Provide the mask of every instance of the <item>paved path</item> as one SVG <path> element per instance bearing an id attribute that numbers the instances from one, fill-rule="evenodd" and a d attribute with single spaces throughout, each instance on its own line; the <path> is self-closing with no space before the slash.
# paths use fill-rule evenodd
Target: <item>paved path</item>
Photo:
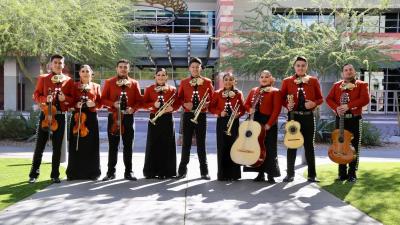
<path id="1" fill-rule="evenodd" d="M 144 180 L 141 172 L 144 158 L 144 153 L 140 151 L 133 154 L 134 170 L 140 180 L 133 182 L 122 180 L 123 170 L 122 155 L 120 155 L 117 170 L 117 179 L 109 182 L 75 181 L 52 185 L 38 193 L 0 212 L 0 225 L 19 224 L 134 224 L 166 224 L 170 225 L 191 224 L 208 224 L 212 225 L 233 224 L 247 224 L 251 225 L 266 224 L 363 224 L 381 224 L 355 208 L 345 203 L 313 184 L 308 183 L 301 175 L 304 167 L 298 164 L 295 181 L 289 184 L 280 182 L 283 177 L 277 179 L 278 183 L 273 185 L 265 183 L 256 183 L 251 180 L 256 175 L 252 173 L 243 173 L 243 180 L 234 182 L 222 182 L 216 181 L 216 157 L 214 153 L 209 154 L 209 162 L 212 181 L 199 180 L 199 167 L 196 154 L 192 155 L 187 179 L 181 180 Z M 363 152 L 362 161 L 400 161 L 400 151 L 392 150 L 373 151 L 369 150 Z M 31 149 L 24 147 L 16 147 L 0 146 L 0 157 L 32 157 Z M 280 149 L 279 160 L 281 171 L 283 175 L 286 161 L 284 149 Z M 103 146 L 101 153 L 101 161 L 103 174 L 106 170 L 107 153 Z M 328 163 L 327 157 L 321 151 L 317 153 L 317 163 Z M 51 155 L 48 151 L 44 155 L 44 160 L 49 160 Z"/>

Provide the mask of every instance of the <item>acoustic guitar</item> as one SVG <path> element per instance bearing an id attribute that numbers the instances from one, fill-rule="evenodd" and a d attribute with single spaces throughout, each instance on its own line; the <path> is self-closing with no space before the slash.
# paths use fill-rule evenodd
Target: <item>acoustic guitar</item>
<path id="1" fill-rule="evenodd" d="M 258 167 L 264 162 L 266 155 L 266 150 L 264 144 L 264 138 L 265 132 L 262 132 L 262 127 L 258 121 L 254 121 L 254 110 L 257 103 L 260 99 L 262 95 L 262 90 L 255 97 L 251 108 L 253 112 L 250 115 L 248 120 L 242 122 L 239 127 L 238 136 L 231 148 L 230 154 L 232 161 L 236 163 L 236 164 L 254 167 Z"/>
<path id="2" fill-rule="evenodd" d="M 354 148 L 351 144 L 351 140 L 353 139 L 353 134 L 347 130 L 344 129 L 344 117 L 340 115 L 339 124 L 339 129 L 335 129 L 332 133 L 332 144 L 329 148 L 328 153 L 329 158 L 334 162 L 340 164 L 347 164 L 351 162 L 355 159 L 355 152 Z M 340 101 L 341 105 L 347 104 L 349 101 L 349 96 L 347 92 L 343 92 Z"/>
<path id="3" fill-rule="evenodd" d="M 289 121 L 286 122 L 285 127 L 284 145 L 289 149 L 296 149 L 302 147 L 304 143 L 304 138 L 300 131 L 301 127 L 300 123 L 294 120 L 293 119 L 293 112 L 289 112 Z M 289 103 L 293 103 L 293 95 L 289 95 L 288 94 L 287 99 Z"/>

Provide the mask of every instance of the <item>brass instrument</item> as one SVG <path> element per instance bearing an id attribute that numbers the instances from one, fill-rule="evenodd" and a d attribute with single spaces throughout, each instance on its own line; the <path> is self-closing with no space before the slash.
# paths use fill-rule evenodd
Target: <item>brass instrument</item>
<path id="1" fill-rule="evenodd" d="M 204 95 L 196 109 L 195 109 L 193 113 L 194 113 L 194 118 L 190 119 L 192 123 L 198 124 L 197 120 L 203 108 L 206 103 L 207 99 L 209 95 L 209 91 L 208 93 L 209 88 L 208 87 Z"/>
<path id="2" fill-rule="evenodd" d="M 226 135 L 230 136 L 232 135 L 231 132 L 232 126 L 237 115 L 240 104 L 239 106 L 238 101 L 235 105 L 234 110 L 233 110 L 227 123 L 227 130 L 225 131 Z"/>
<path id="3" fill-rule="evenodd" d="M 163 106 L 159 108 L 157 112 L 156 112 L 154 117 L 151 119 L 149 119 L 149 123 L 150 122 L 154 125 L 156 125 L 156 120 L 163 115 L 166 111 L 166 109 L 174 103 L 175 99 L 174 96 L 175 98 L 176 93 L 174 93 L 171 97 Z"/>

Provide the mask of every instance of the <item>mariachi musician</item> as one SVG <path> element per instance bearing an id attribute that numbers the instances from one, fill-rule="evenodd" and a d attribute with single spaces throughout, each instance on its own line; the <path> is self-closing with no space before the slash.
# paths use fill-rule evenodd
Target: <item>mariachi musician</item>
<path id="1" fill-rule="evenodd" d="M 258 172 L 258 176 L 253 180 L 257 182 L 265 181 L 265 177 L 264 173 L 267 173 L 267 181 L 272 184 L 276 183 L 274 177 L 279 177 L 280 175 L 277 152 L 277 140 L 278 132 L 277 121 L 282 107 L 281 100 L 280 90 L 274 87 L 275 79 L 269 70 L 265 70 L 260 73 L 259 80 L 259 87 L 252 88 L 246 100 L 245 105 L 246 109 L 251 113 L 251 107 L 253 104 L 254 98 L 256 94 L 260 94 L 259 102 L 255 104 L 254 120 L 258 122 L 263 126 L 262 135 L 264 139 L 263 143 L 266 150 L 266 157 L 263 163 L 257 167 L 245 167 L 243 171 Z"/>
<path id="2" fill-rule="evenodd" d="M 240 165 L 233 162 L 230 156 L 230 151 L 232 146 L 238 135 L 239 119 L 245 112 L 243 96 L 242 92 L 235 87 L 236 80 L 233 74 L 228 72 L 223 75 L 223 88 L 220 89 L 214 92 L 209 108 L 210 112 L 218 116 L 216 125 L 217 141 L 217 161 L 218 165 L 217 180 L 222 181 L 231 181 L 240 179 L 241 177 Z"/>
<path id="3" fill-rule="evenodd" d="M 123 159 L 125 166 L 124 179 L 133 181 L 137 180 L 132 171 L 132 146 L 134 138 L 134 112 L 141 107 L 142 99 L 138 82 L 128 76 L 130 69 L 129 61 L 125 59 L 122 59 L 118 61 L 116 66 L 117 76 L 110 78 L 105 81 L 104 87 L 102 93 L 102 104 L 107 107 L 109 112 L 107 129 L 109 144 L 108 171 L 103 180 L 104 181 L 115 179 L 116 166 L 119 146 L 123 141 Z"/>
<path id="4" fill-rule="evenodd" d="M 295 74 L 283 80 L 281 89 L 281 93 L 283 106 L 287 108 L 290 113 L 294 114 L 294 120 L 300 123 L 301 127 L 300 131 L 304 139 L 304 143 L 305 155 L 308 167 L 308 182 L 320 182 L 316 177 L 314 145 L 315 125 L 314 110 L 323 103 L 323 99 L 320 86 L 318 79 L 306 74 L 308 67 L 308 60 L 304 57 L 300 56 L 295 59 L 293 66 L 294 66 Z M 294 166 L 296 157 L 297 149 L 288 149 L 287 156 L 287 176 L 282 180 L 285 182 L 292 182 L 294 179 Z M 289 95 L 293 96 L 293 101 L 289 102 L 287 100 Z"/>
<path id="5" fill-rule="evenodd" d="M 64 67 L 64 57 L 60 55 L 53 55 L 50 60 L 51 66 L 51 73 L 45 74 L 39 76 L 35 90 L 33 94 L 33 100 L 41 106 L 40 120 L 37 130 L 36 146 L 34 152 L 31 170 L 29 176 L 29 183 L 35 183 L 40 173 L 39 170 L 44 149 L 47 141 L 51 139 L 53 152 L 52 157 L 52 168 L 50 177 L 53 183 L 60 183 L 59 174 L 60 176 L 59 169 L 62 145 L 64 134 L 66 116 L 65 114 L 73 101 L 72 92 L 74 84 L 72 79 L 66 75 L 62 74 L 62 71 Z"/>
<path id="6" fill-rule="evenodd" d="M 360 80 L 356 79 L 356 72 L 352 64 L 345 64 L 342 68 L 342 79 L 334 84 L 329 93 L 326 99 L 326 102 L 336 115 L 336 128 L 339 128 L 339 116 L 344 118 L 344 128 L 352 133 L 353 137 L 351 143 L 355 150 L 356 156 L 353 161 L 352 160 L 348 167 L 347 164 L 339 164 L 339 174 L 337 180 L 342 181 L 348 180 L 350 182 L 356 182 L 357 179 L 356 172 L 358 168 L 359 158 L 359 150 L 361 141 L 362 125 L 362 108 L 369 104 L 368 84 Z M 349 97 L 349 100 L 347 104 L 341 104 L 340 100 L 343 93 L 347 93 Z"/>
<path id="7" fill-rule="evenodd" d="M 187 171 L 187 165 L 189 162 L 190 152 L 192 141 L 193 132 L 195 132 L 196 138 L 198 158 L 199 158 L 201 178 L 207 180 L 211 179 L 208 173 L 208 169 L 206 153 L 206 133 L 207 127 L 206 116 L 207 108 L 213 93 L 213 88 L 211 80 L 205 77 L 201 76 L 202 67 L 202 63 L 201 59 L 195 57 L 190 60 L 189 65 L 189 69 L 191 76 L 182 80 L 179 87 L 178 96 L 185 111 L 182 119 L 183 133 L 183 138 L 181 159 L 178 171 L 178 178 L 182 178 L 186 177 Z"/>
<path id="8" fill-rule="evenodd" d="M 146 145 L 145 160 L 143 171 L 144 177 L 148 179 L 155 178 L 162 179 L 171 178 L 176 176 L 176 149 L 175 132 L 172 112 L 180 108 L 180 103 L 178 99 L 176 88 L 167 84 L 168 78 L 167 71 L 163 68 L 157 68 L 155 75 L 155 84 L 148 86 L 145 90 L 143 101 L 143 108 L 150 110 L 150 118 L 148 125 L 148 129 Z"/>
<path id="9" fill-rule="evenodd" d="M 99 143 L 99 129 L 97 115 L 97 111 L 101 106 L 101 93 L 99 84 L 92 82 L 93 71 L 89 65 L 82 65 L 79 71 L 80 79 L 81 80 L 75 83 L 74 95 L 74 101 L 75 109 L 70 121 L 69 147 L 68 166 L 66 172 L 68 180 L 83 179 L 97 180 L 101 174 L 100 166 Z"/>

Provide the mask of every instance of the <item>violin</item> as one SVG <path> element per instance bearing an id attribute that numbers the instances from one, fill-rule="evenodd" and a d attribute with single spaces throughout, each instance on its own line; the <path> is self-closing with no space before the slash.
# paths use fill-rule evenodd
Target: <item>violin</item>
<path id="1" fill-rule="evenodd" d="M 45 116 L 44 120 L 41 121 L 41 125 L 42 129 L 47 129 L 50 131 L 55 131 L 58 129 L 58 125 L 57 120 L 54 119 L 54 115 L 56 114 L 57 110 L 56 106 L 53 105 L 52 102 L 48 102 L 48 104 L 47 105 L 43 105 L 42 104 L 41 109 Z M 49 91 L 48 95 L 52 95 L 51 90 L 49 87 L 48 93 Z"/>
<path id="2" fill-rule="evenodd" d="M 122 125 L 121 121 L 123 120 L 123 114 L 121 114 L 117 112 L 113 112 L 112 116 L 113 122 L 113 123 L 110 129 L 110 133 L 117 136 L 124 133 L 124 126 L 120 126 Z"/>
<path id="3" fill-rule="evenodd" d="M 123 116 L 125 111 L 127 107 L 127 95 L 125 90 L 124 90 L 126 86 L 124 85 L 123 84 L 121 94 L 119 98 L 119 107 L 117 111 L 113 112 L 113 121 L 112 125 L 110 129 L 110 133 L 113 135 L 122 135 L 124 132 L 124 126 L 122 126 Z"/>
<path id="4" fill-rule="evenodd" d="M 85 123 L 87 119 L 87 115 L 83 112 L 79 113 L 75 113 L 74 117 L 75 123 L 74 127 L 73 128 L 73 133 L 74 135 L 78 135 L 78 131 L 80 137 L 85 137 L 89 134 L 89 130 L 86 126 Z"/>
<path id="5" fill-rule="evenodd" d="M 75 113 L 74 118 L 75 124 L 73 128 L 73 133 L 74 135 L 78 135 L 78 131 L 80 137 L 84 137 L 88 135 L 89 131 L 85 124 L 85 123 L 87 119 L 87 115 L 83 112 L 82 111 L 82 107 L 83 109 L 86 105 L 86 104 L 88 97 L 85 95 L 81 97 L 81 100 L 82 104 L 79 110 L 79 113 Z"/>

